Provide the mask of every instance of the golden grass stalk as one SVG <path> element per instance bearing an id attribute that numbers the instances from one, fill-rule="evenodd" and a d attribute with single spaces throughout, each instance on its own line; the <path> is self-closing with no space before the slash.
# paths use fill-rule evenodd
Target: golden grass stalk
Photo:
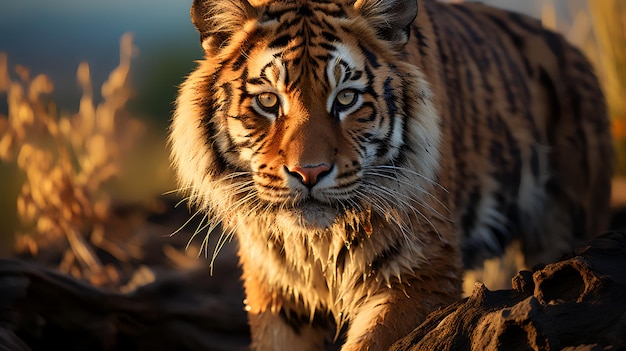
<path id="1" fill-rule="evenodd" d="M 596 67 L 600 73 L 609 105 L 610 114 L 615 118 L 626 119 L 626 7 L 626 3 L 622 0 L 606 0 L 596 1 L 588 1 L 593 25 L 593 30 L 597 43 Z"/>
<path id="2" fill-rule="evenodd" d="M 595 59 L 596 66 L 599 73 L 607 100 L 610 114 L 612 118 L 612 128 L 617 154 L 617 175 L 623 177 L 626 173 L 626 3 L 622 0 L 610 0 L 594 1 L 588 0 L 593 30 L 597 43 L 597 53 Z"/>
<path id="3" fill-rule="evenodd" d="M 121 39 L 120 64 L 113 71 L 102 87 L 102 102 L 95 105 L 89 65 L 83 62 L 78 66 L 77 77 L 83 92 L 78 112 L 70 115 L 58 113 L 56 106 L 49 96 L 53 89 L 53 84 L 47 76 L 42 74 L 32 77 L 28 69 L 21 66 L 14 68 L 18 79 L 11 78 L 6 54 L 0 54 L 0 91 L 7 94 L 8 116 L 0 116 L 0 159 L 4 161 L 15 161 L 26 177 L 17 201 L 18 214 L 27 231 L 17 237 L 17 252 L 30 251 L 34 256 L 38 249 L 60 238 L 65 238 L 69 246 L 61 266 L 64 271 L 94 281 L 103 278 L 103 267 L 93 250 L 94 238 L 101 238 L 110 212 L 110 200 L 104 188 L 105 183 L 118 174 L 121 157 L 141 130 L 141 124 L 126 114 L 124 108 L 131 95 L 128 79 L 134 48 L 131 35 L 126 34 Z"/>

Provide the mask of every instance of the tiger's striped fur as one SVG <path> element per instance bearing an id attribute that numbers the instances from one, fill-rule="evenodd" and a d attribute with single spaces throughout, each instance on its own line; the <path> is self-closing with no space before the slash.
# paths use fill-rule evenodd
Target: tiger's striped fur
<path id="1" fill-rule="evenodd" d="M 430 0 L 344 0 L 332 1 L 194 0 L 191 17 L 200 33 L 206 56 L 181 86 L 170 134 L 173 163 L 190 200 L 237 237 L 254 350 L 321 350 L 326 346 L 329 329 L 347 326 L 342 350 L 382 350 L 416 326 L 431 310 L 456 300 L 461 294 L 462 269 L 501 253 L 510 241 L 520 240 L 530 263 L 554 258 L 575 242 L 606 227 L 612 165 L 612 145 L 603 97 L 587 60 L 560 36 L 544 29 L 534 19 L 476 4 L 443 4 Z"/>

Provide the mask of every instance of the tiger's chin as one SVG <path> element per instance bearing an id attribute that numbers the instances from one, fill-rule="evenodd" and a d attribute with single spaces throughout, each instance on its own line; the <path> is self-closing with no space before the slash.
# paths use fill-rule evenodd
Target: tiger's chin
<path id="1" fill-rule="evenodd" d="M 287 228 L 294 228 L 311 231 L 317 231 L 329 228 L 337 221 L 341 214 L 340 210 L 331 206 L 314 201 L 306 201 L 296 206 L 279 209 L 276 215 L 277 224 Z"/>

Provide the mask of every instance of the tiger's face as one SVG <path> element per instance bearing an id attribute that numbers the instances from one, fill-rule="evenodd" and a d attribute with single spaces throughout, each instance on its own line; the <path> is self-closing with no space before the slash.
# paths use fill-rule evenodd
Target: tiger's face
<path id="1" fill-rule="evenodd" d="M 186 83 L 202 98 L 180 98 L 197 102 L 193 109 L 179 106 L 173 127 L 173 134 L 178 133 L 176 120 L 189 119 L 197 129 L 180 131 L 192 135 L 194 150 L 179 150 L 194 153 L 210 170 L 196 169 L 193 174 L 205 173 L 187 181 L 194 188 L 205 182 L 226 182 L 227 186 L 213 187 L 209 206 L 214 207 L 229 197 L 232 208 L 255 215 L 272 215 L 281 224 L 316 230 L 330 227 L 337 222 L 365 211 L 387 212 L 393 207 L 390 202 L 410 204 L 412 194 L 400 193 L 400 188 L 425 190 L 437 164 L 438 125 L 429 100 L 428 86 L 413 66 L 406 65 L 394 55 L 388 42 L 380 40 L 363 19 L 341 4 L 292 3 L 294 7 L 301 6 L 297 11 L 285 11 L 285 2 L 275 12 L 272 3 L 261 9 L 255 9 L 238 33 L 215 45 L 216 35 L 204 38 L 207 59 Z M 173 135 L 175 162 L 177 157 L 177 136 Z M 398 173 L 405 173 L 408 168 L 412 173 L 398 178 Z M 211 153 L 195 148 L 212 148 Z M 184 180 L 189 172 L 180 172 Z"/>

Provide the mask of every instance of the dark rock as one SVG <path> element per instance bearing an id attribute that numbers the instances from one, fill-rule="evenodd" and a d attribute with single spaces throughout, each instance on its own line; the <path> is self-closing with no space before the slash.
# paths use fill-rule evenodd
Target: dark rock
<path id="1" fill-rule="evenodd" d="M 559 262 L 535 268 L 533 272 L 523 271 L 514 277 L 511 290 L 490 291 L 478 282 L 471 296 L 446 308 L 433 312 L 426 321 L 407 336 L 394 344 L 389 350 L 400 351 L 433 350 L 441 351 L 486 350 L 557 350 L 579 351 L 586 350 L 626 350 L 626 233 L 611 232 L 568 254 Z"/>

